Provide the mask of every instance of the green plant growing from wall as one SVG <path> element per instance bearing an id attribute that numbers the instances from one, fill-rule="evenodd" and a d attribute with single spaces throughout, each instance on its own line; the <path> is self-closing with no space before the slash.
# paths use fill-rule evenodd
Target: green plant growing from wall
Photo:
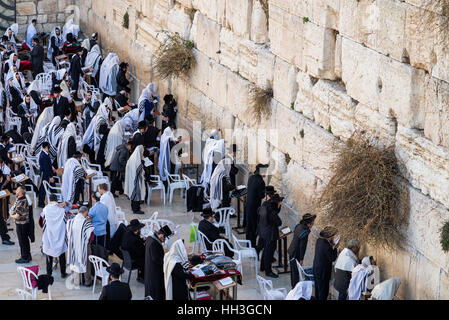
<path id="1" fill-rule="evenodd" d="M 347 142 L 337 149 L 336 161 L 331 165 L 332 177 L 317 200 L 317 206 L 322 210 L 323 221 L 338 226 L 339 232 L 343 239 L 348 240 L 356 235 L 360 241 L 381 247 L 394 248 L 403 247 L 406 240 L 404 227 L 407 223 L 409 210 L 409 196 L 406 181 L 399 170 L 402 165 L 396 157 L 393 147 L 383 148 L 378 148 L 375 140 L 363 134 L 355 133 Z"/>
<path id="2" fill-rule="evenodd" d="M 163 42 L 159 48 L 159 53 L 154 66 L 157 76 L 163 79 L 173 76 L 178 77 L 183 74 L 186 75 L 195 64 L 195 59 L 192 50 L 194 46 L 194 42 L 183 40 L 178 33 L 173 34 L 166 32 L 167 38 L 164 43 Z"/>
<path id="3" fill-rule="evenodd" d="M 306 23 L 310 21 L 308 17 L 303 17 L 303 23 Z"/>
<path id="4" fill-rule="evenodd" d="M 128 12 L 126 12 L 123 17 L 123 22 L 122 26 L 127 29 L 129 29 L 129 16 Z"/>
<path id="5" fill-rule="evenodd" d="M 293 101 L 290 106 L 291 110 L 295 110 Z"/>
<path id="6" fill-rule="evenodd" d="M 448 252 L 449 250 L 449 221 L 447 221 L 443 226 L 440 231 L 441 232 L 440 237 L 440 241 L 442 249 L 444 252 Z"/>
<path id="7" fill-rule="evenodd" d="M 304 129 L 301 129 L 300 134 L 301 138 L 304 138 L 305 132 L 304 134 Z"/>
<path id="8" fill-rule="evenodd" d="M 331 125 L 329 125 L 328 127 L 328 131 L 331 135 L 333 133 L 332 130 Z"/>
<path id="9" fill-rule="evenodd" d="M 273 90 L 270 88 L 265 89 L 253 85 L 249 91 L 249 107 L 257 122 L 260 123 L 263 118 L 268 119 L 271 114 L 270 102 L 273 97 Z"/>

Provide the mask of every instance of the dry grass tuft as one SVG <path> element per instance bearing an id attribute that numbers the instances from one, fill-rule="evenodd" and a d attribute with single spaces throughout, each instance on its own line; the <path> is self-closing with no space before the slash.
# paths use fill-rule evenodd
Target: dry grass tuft
<path id="1" fill-rule="evenodd" d="M 159 47 L 159 55 L 155 62 L 154 66 L 157 76 L 161 79 L 165 79 L 171 77 L 171 76 L 178 77 L 183 74 L 187 74 L 194 65 L 195 61 L 192 51 L 193 46 L 193 42 L 182 39 L 178 33 L 173 34 L 167 33 L 168 39 Z"/>
<path id="2" fill-rule="evenodd" d="M 270 102 L 273 97 L 273 92 L 271 88 L 265 89 L 255 86 L 250 89 L 249 96 L 249 105 L 252 112 L 257 122 L 260 123 L 262 119 L 268 119 L 271 114 Z"/>
<path id="3" fill-rule="evenodd" d="M 399 164 L 392 147 L 379 150 L 370 139 L 361 134 L 356 134 L 340 149 L 338 159 L 333 168 L 334 175 L 318 199 L 318 206 L 324 211 L 323 216 L 324 220 L 338 226 L 339 231 L 344 239 L 356 238 L 367 243 L 392 249 L 402 247 L 405 239 L 403 226 L 408 222 L 408 191 L 404 186 Z"/>

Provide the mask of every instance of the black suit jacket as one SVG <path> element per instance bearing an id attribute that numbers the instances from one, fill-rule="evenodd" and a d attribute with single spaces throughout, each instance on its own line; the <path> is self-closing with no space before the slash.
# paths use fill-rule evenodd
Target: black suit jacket
<path id="1" fill-rule="evenodd" d="M 132 298 L 132 293 L 130 288 L 128 284 L 117 280 L 113 281 L 109 284 L 103 287 L 99 300 L 131 300 Z"/>
<path id="2" fill-rule="evenodd" d="M 59 100 L 59 102 L 58 104 L 55 98 L 54 102 L 54 106 L 53 104 L 54 112 L 54 116 L 60 116 L 62 121 L 63 118 L 64 120 L 66 110 L 70 110 L 69 106 L 69 102 L 67 98 L 62 96 L 61 96 Z"/>
<path id="3" fill-rule="evenodd" d="M 4 160 L 7 165 L 8 163 L 8 165 L 13 163 L 11 159 L 9 158 L 7 150 L 4 146 L 0 144 L 0 157 Z"/>
<path id="4" fill-rule="evenodd" d="M 82 62 L 81 57 L 77 54 L 75 54 L 71 60 L 70 73 L 71 78 L 75 81 L 79 81 L 80 74 L 81 75 L 85 74 L 84 73 L 82 70 L 83 65 Z"/>
<path id="5" fill-rule="evenodd" d="M 218 228 L 207 220 L 204 219 L 199 222 L 198 229 L 200 231 L 206 236 L 211 243 L 220 238 L 220 233 Z M 209 244 L 206 240 L 205 242 L 208 251 L 212 249 L 212 244 Z"/>
<path id="6" fill-rule="evenodd" d="M 39 158 L 40 173 L 42 177 L 42 180 L 47 181 L 53 176 L 52 165 L 51 159 L 49 155 L 44 152 L 41 152 Z"/>
<path id="7" fill-rule="evenodd" d="M 135 261 L 139 260 L 143 260 L 145 257 L 145 245 L 143 240 L 140 236 L 135 234 L 131 231 L 127 231 L 124 235 L 122 241 L 122 248 L 130 253 L 131 258 Z"/>
<path id="8" fill-rule="evenodd" d="M 30 54 L 31 56 L 31 61 L 34 73 L 36 74 L 43 73 L 44 71 L 44 49 L 41 44 L 37 44 L 32 50 Z"/>

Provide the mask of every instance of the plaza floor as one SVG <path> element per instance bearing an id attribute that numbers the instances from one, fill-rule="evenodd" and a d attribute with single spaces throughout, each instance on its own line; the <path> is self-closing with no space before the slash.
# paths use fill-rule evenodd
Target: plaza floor
<path id="1" fill-rule="evenodd" d="M 201 218 L 199 213 L 187 213 L 184 201 L 177 192 L 174 197 L 173 203 L 164 205 L 160 198 L 160 194 L 155 192 L 152 196 L 151 206 L 143 205 L 142 209 L 146 215 L 133 215 L 130 206 L 130 202 L 124 195 L 116 199 L 116 205 L 121 207 L 126 214 L 126 219 L 129 221 L 136 218 L 141 219 L 149 218 L 157 210 L 160 219 L 168 219 L 181 226 L 180 231 L 180 238 L 184 239 L 188 252 L 192 252 L 192 246 L 189 242 L 190 236 L 189 226 L 192 220 L 197 223 Z M 0 245 L 0 300 L 17 300 L 16 288 L 22 288 L 22 281 L 17 269 L 18 265 L 13 262 L 19 257 L 19 248 L 15 228 L 12 223 L 10 227 L 15 229 L 9 232 L 12 239 L 16 244 L 12 246 Z M 95 292 L 92 292 L 92 287 L 86 287 L 74 288 L 70 278 L 61 279 L 59 268 L 52 273 L 55 281 L 51 288 L 52 300 L 98 300 L 101 290 L 101 280 L 97 281 Z M 254 270 L 249 261 L 245 261 L 243 267 L 243 284 L 238 286 L 238 300 L 254 300 L 263 298 L 259 292 Z M 39 265 L 40 274 L 45 273 L 45 258 L 41 251 L 42 229 L 36 224 L 36 241 L 30 246 L 33 260 L 29 265 Z M 140 300 L 144 299 L 144 285 L 136 281 L 136 271 L 134 271 L 130 283 L 133 299 Z M 273 279 L 273 284 L 275 288 L 283 287 L 290 291 L 290 274 L 283 274 L 277 279 Z M 39 217 L 42 209 L 36 208 L 34 212 L 35 220 Z M 122 262 L 115 255 L 109 258 L 109 262 Z M 236 225 L 238 219 L 231 219 L 232 228 Z M 38 299 L 47 297 L 47 295 L 40 293 Z M 238 235 L 240 239 L 245 235 Z M 264 272 L 259 274 L 264 277 Z M 129 276 L 125 273 L 125 277 Z"/>

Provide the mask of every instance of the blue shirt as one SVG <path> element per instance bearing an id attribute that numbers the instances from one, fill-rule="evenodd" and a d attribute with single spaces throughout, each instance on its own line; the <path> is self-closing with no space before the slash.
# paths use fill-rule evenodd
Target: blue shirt
<path id="1" fill-rule="evenodd" d="M 106 232 L 106 227 L 108 216 L 108 210 L 107 206 L 106 206 L 100 202 L 97 202 L 89 211 L 88 215 L 93 218 L 92 219 L 92 224 L 94 227 L 94 232 L 95 236 L 99 236 L 106 235 L 107 231 Z"/>

